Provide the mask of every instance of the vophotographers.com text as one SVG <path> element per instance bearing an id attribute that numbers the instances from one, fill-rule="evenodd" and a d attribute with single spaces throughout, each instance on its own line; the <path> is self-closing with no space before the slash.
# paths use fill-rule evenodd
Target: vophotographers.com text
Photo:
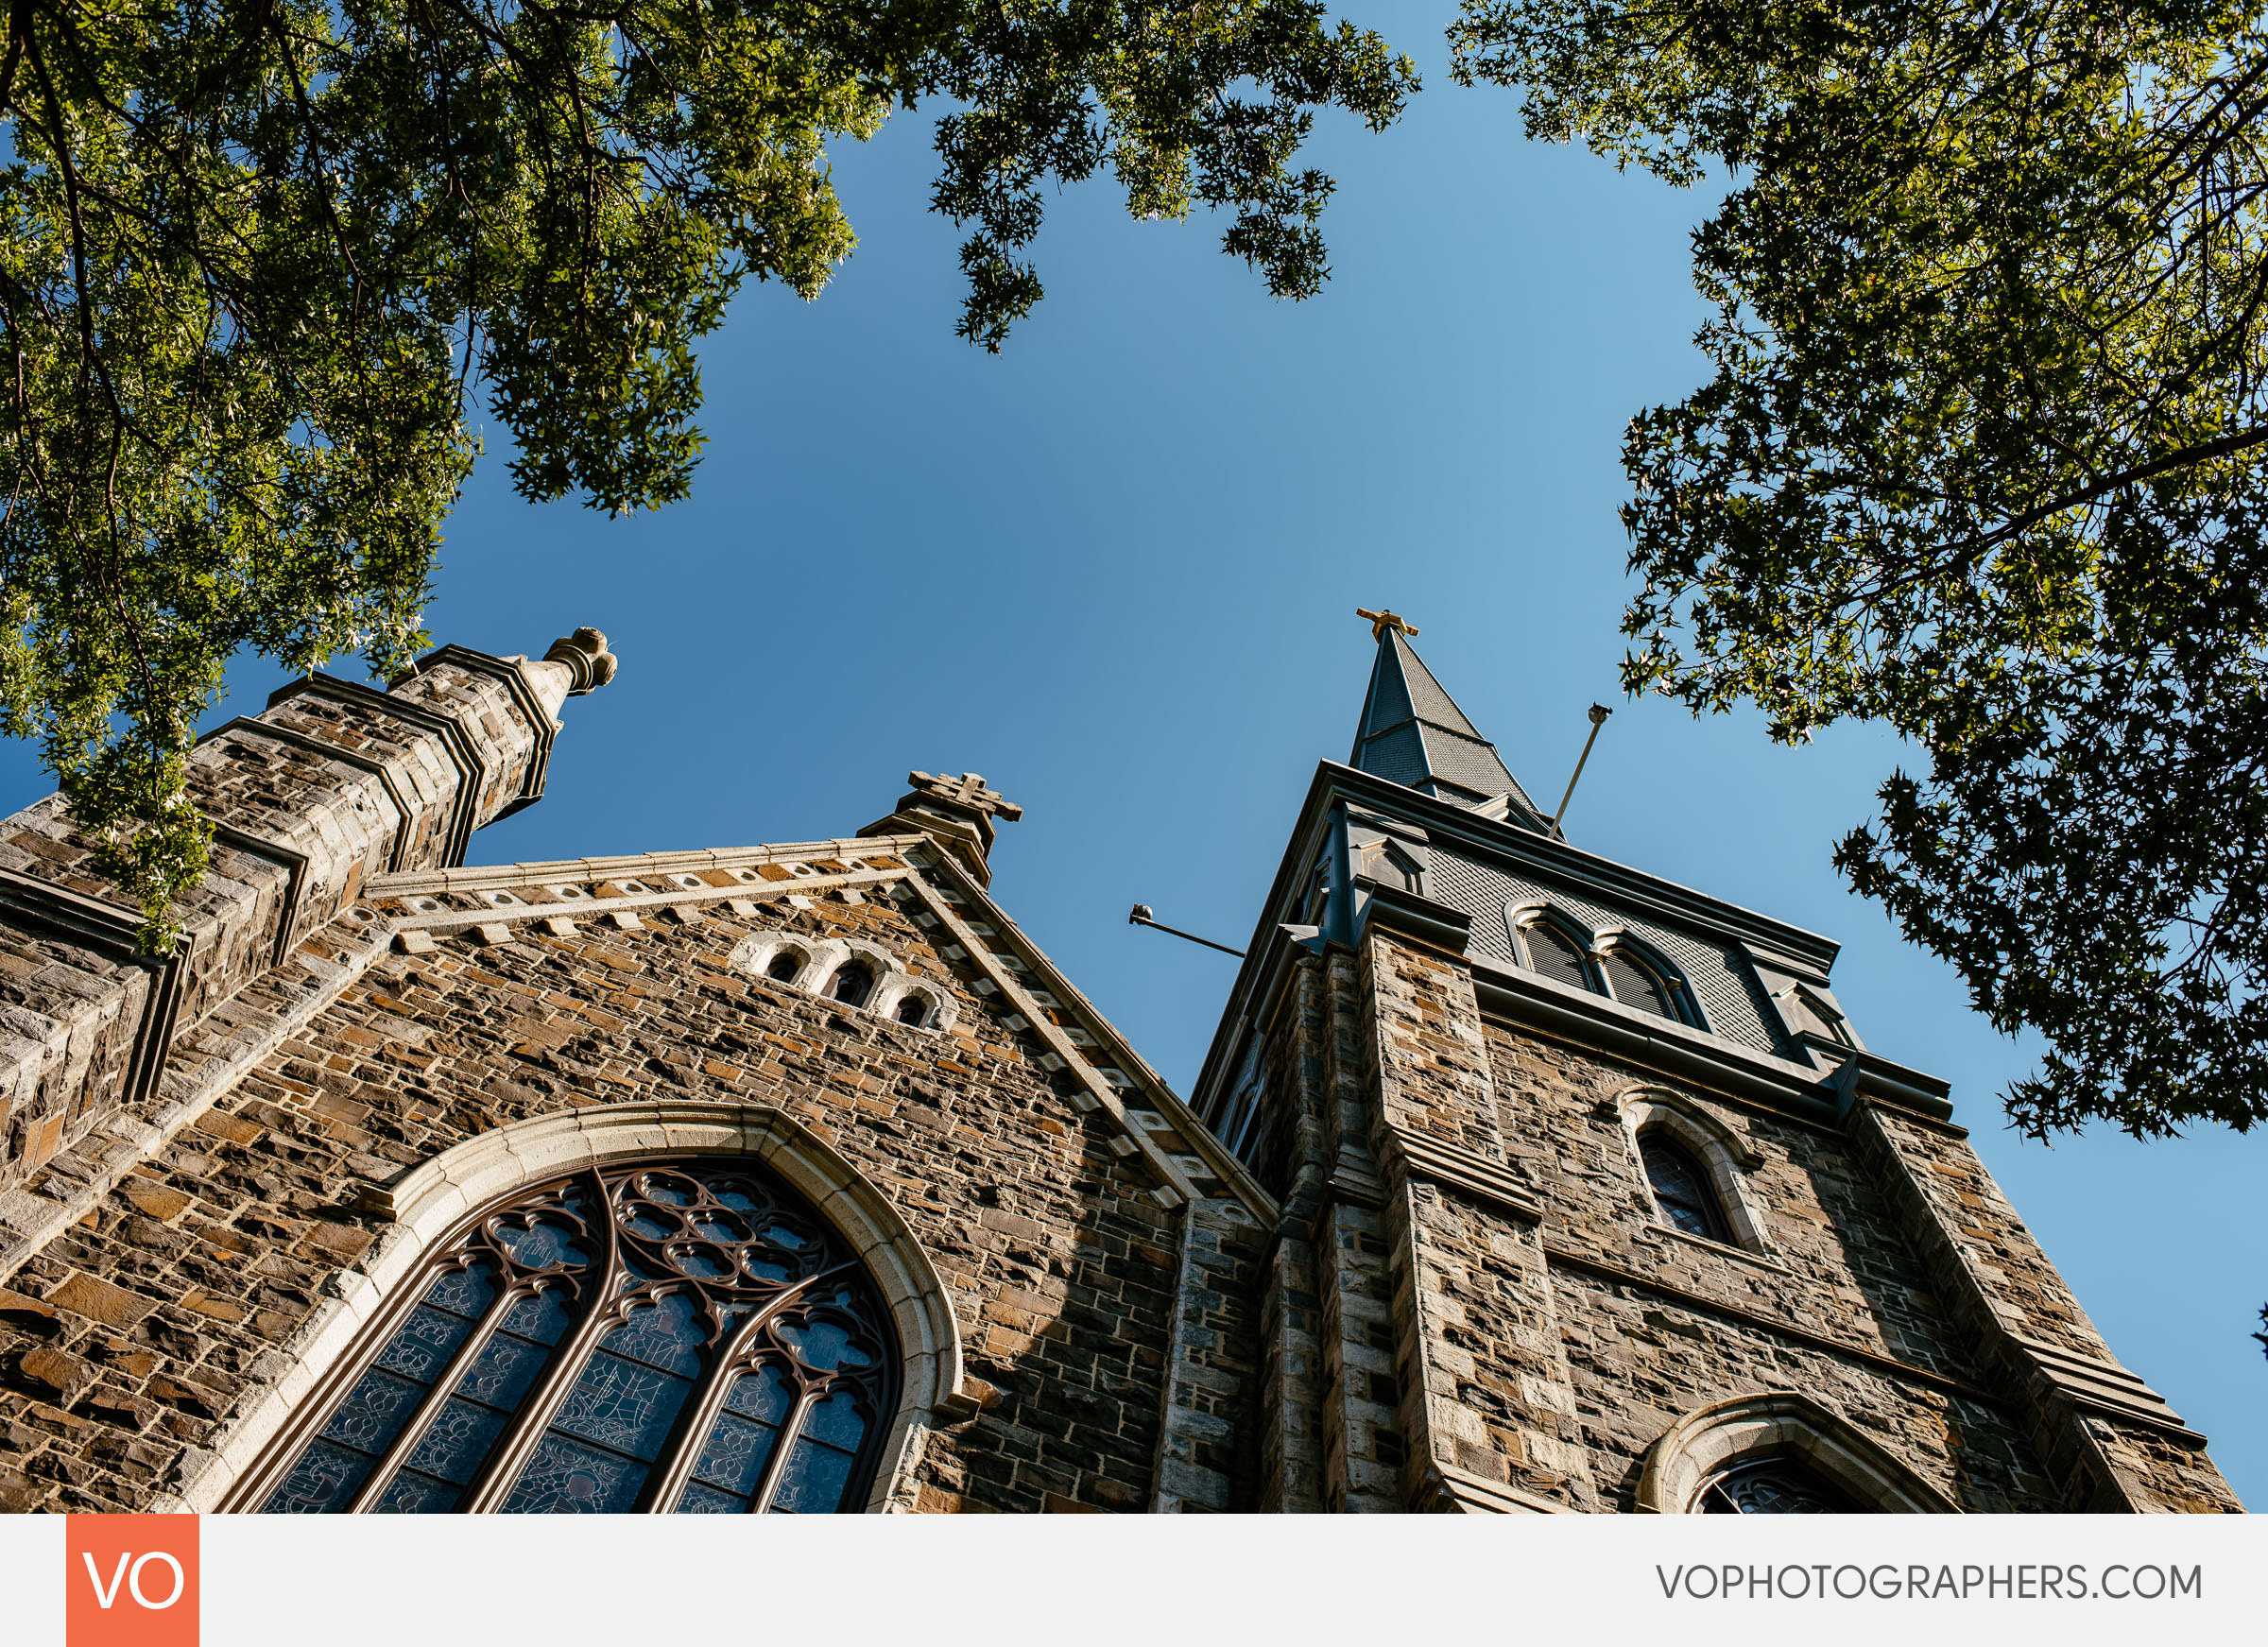
<path id="1" fill-rule="evenodd" d="M 1664 1598 L 1675 1600 L 1994 1600 L 2044 1601 L 2198 1600 L 2204 1594 L 2202 1565 L 2107 1564 L 2092 1570 L 2085 1564 L 1931 1565 L 1828 1563 L 1770 1565 L 1727 1563 L 1654 1568 Z"/>

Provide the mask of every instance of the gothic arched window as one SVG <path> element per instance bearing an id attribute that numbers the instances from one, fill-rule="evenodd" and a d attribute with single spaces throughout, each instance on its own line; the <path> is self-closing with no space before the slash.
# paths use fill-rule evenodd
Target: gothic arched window
<path id="1" fill-rule="evenodd" d="M 846 963 L 835 972 L 826 991 L 828 996 L 851 1007 L 863 1006 L 873 988 L 874 972 L 863 962 L 854 960 Z"/>
<path id="2" fill-rule="evenodd" d="M 1719 1473 L 1701 1490 L 1692 1506 L 1694 1513 L 1735 1514 L 1846 1514 L 1857 1511 L 1850 1499 L 1816 1473 L 1792 1458 L 1776 1456 L 1738 1463 Z"/>
<path id="3" fill-rule="evenodd" d="M 1688 1233 L 1730 1244 L 1730 1237 L 1719 1202 L 1704 1168 L 1691 1154 L 1658 1131 L 1649 1131 L 1639 1137 L 1640 1155 L 1657 1204 L 1667 1222 Z"/>
<path id="4" fill-rule="evenodd" d="M 766 976 L 777 982 L 792 983 L 807 963 L 802 952 L 790 948 L 780 950 L 766 967 Z"/>
<path id="5" fill-rule="evenodd" d="M 1601 986 L 1582 946 L 1549 919 L 1536 919 L 1522 929 L 1532 969 L 1556 982 L 1591 992 L 1599 992 Z"/>
<path id="6" fill-rule="evenodd" d="M 929 1004 L 921 994 L 909 992 L 899 1000 L 894 1014 L 897 1021 L 919 1028 L 929 1017 Z"/>
<path id="7" fill-rule="evenodd" d="M 532 1185 L 483 1212 L 424 1265 L 342 1370 L 332 1396 L 279 1450 L 290 1463 L 261 1495 L 264 1511 L 823 1513 L 863 1508 L 895 1407 L 900 1357 L 893 1325 L 865 1268 L 838 1233 L 753 1158 L 711 1157 L 642 1159 Z"/>
<path id="8" fill-rule="evenodd" d="M 1685 1016 L 1678 1004 L 1680 991 L 1650 963 L 1619 945 L 1607 951 L 1601 964 L 1614 1000 L 1674 1021 L 1682 1021 Z"/>

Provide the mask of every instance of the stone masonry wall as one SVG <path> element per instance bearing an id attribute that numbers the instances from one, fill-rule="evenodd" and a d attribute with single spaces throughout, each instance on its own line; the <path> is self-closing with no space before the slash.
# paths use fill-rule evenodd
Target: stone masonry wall
<path id="1" fill-rule="evenodd" d="M 1629 1509 L 1647 1448 L 1685 1414 L 1738 1395 L 1790 1389 L 1817 1398 L 1949 1498 L 1971 1510 L 2065 1509 L 2066 1499 L 2036 1452 L 2017 1408 L 1933 1293 L 1932 1278 L 1853 1138 L 1767 1105 L 1696 1087 L 1481 1015 L 1466 964 L 1373 925 L 1363 941 L 1361 984 L 1376 1065 L 1371 1102 L 1387 1176 L 1383 1231 L 1392 1249 L 1401 1421 L 1412 1453 L 1407 1507 Z M 1621 1104 L 1641 1087 L 1682 1103 L 1736 1137 L 1751 1163 L 1741 1185 L 1765 1243 L 1753 1252 L 1675 1232 L 1658 1217 Z"/>
<path id="2" fill-rule="evenodd" d="M 1941 1307 L 1895 1215 L 1850 1142 L 1832 1131 L 1507 1026 L 1490 1024 L 1489 1040 L 1499 1096 L 1546 1210 L 1543 1233 L 1594 1482 L 1605 1500 L 1626 1508 L 1644 1449 L 1685 1412 L 1739 1394 L 1788 1388 L 1818 1397 L 1957 1503 L 1979 1510 L 2067 1508 L 2019 1424 Z M 1659 1220 L 1616 1099 L 1640 1085 L 1671 1092 L 1732 1131 L 1757 1159 L 1743 1186 L 1768 1245 L 1757 1254 L 1685 1235 Z"/>
<path id="3" fill-rule="evenodd" d="M 58 796 L 0 820 L 0 894 L 12 913 L 0 918 L 0 1196 L 103 1126 L 137 1095 L 126 1089 L 129 1070 L 156 1064 L 166 1023 L 146 1009 L 163 986 L 175 1030 L 195 1027 L 353 901 L 365 879 L 387 870 L 431 866 L 515 798 L 550 735 L 497 675 L 444 661 L 383 695 L 317 678 L 289 688 L 255 720 L 221 728 L 192 753 L 187 781 L 191 799 L 217 828 L 209 875 L 175 912 L 186 936 L 170 985 L 132 946 L 139 917 L 93 868 L 93 850 Z M 438 716 L 455 729 L 446 736 L 430 723 Z M 458 794 L 477 777 L 478 795 Z"/>
<path id="4" fill-rule="evenodd" d="M 734 915 L 713 903 L 688 924 L 656 917 L 628 931 L 588 918 L 565 935 L 523 920 L 506 944 L 481 946 L 476 932 L 443 937 L 426 953 L 387 955 L 199 1120 L 121 1182 L 92 1215 L 27 1261 L 0 1293 L 0 1501 L 9 1509 L 135 1509 L 194 1467 L 218 1424 L 284 1375 L 291 1343 L 328 1279 L 374 1238 L 363 1197 L 411 1165 L 495 1124 L 565 1107 L 666 1095 L 777 1104 L 850 1159 L 902 1210 L 952 1290 L 978 1416 L 935 1433 L 919 1465 L 919 1507 L 936 1510 L 1137 1510 L 1149 1504 L 1160 1445 L 1159 1401 L 1182 1244 L 1177 1222 L 1097 1112 L 1076 1109 L 1030 1049 L 894 904 L 851 892 Z M 726 959 L 742 937 L 769 929 L 868 939 L 960 995 L 960 1018 L 948 1035 L 907 1027 L 730 969 Z"/>
<path id="5" fill-rule="evenodd" d="M 2073 1507 L 2228 1514 L 2242 1507 L 2200 1444 L 2150 1418 L 2164 1404 L 2117 1364 L 2079 1302 L 1965 1139 L 1876 1106 L 1861 1105 L 1851 1117 L 1859 1149 L 1902 1208 L 1925 1262 L 1981 1358 L 1995 1365 L 2004 1385 L 2022 1393 L 2033 1444 Z M 2108 1406 L 2082 1411 L 2073 1399 L 2073 1386 L 2089 1386 L 2111 1397 Z"/>

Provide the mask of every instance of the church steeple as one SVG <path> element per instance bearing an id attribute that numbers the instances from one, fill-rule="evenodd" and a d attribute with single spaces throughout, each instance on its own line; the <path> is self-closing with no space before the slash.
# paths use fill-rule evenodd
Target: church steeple
<path id="1" fill-rule="evenodd" d="M 1391 610 L 1360 610 L 1356 614 L 1371 622 L 1379 646 L 1349 765 L 1465 807 L 1481 811 L 1498 805 L 1507 821 L 1531 828 L 1541 828 L 1542 815 L 1510 773 L 1492 744 L 1478 732 L 1407 643 L 1418 630 Z"/>

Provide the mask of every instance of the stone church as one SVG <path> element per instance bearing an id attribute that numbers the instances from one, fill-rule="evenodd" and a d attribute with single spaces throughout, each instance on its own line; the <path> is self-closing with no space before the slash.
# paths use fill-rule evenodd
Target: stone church
<path id="1" fill-rule="evenodd" d="M 816 819 L 810 842 L 468 867 L 475 830 L 541 798 L 565 701 L 614 675 L 603 635 L 583 629 L 537 661 L 445 646 L 386 692 L 318 675 L 205 739 L 192 767 L 215 852 L 175 952 L 152 958 L 55 798 L 0 821 L 0 1504 L 10 1509 L 319 1512 L 1381 1511 L 1722 1513 L 2239 1510 L 2204 1443 L 2105 1344 L 1967 1144 L 1940 1082 L 1870 1050 L 1831 984 L 1834 943 L 1570 845 L 1418 659 L 1404 622 L 1384 612 L 1350 759 L 1318 763 L 1194 1093 L 1178 1097 L 987 893 L 997 828 L 1019 811 L 977 778 L 921 775 L 879 820 Z"/>

